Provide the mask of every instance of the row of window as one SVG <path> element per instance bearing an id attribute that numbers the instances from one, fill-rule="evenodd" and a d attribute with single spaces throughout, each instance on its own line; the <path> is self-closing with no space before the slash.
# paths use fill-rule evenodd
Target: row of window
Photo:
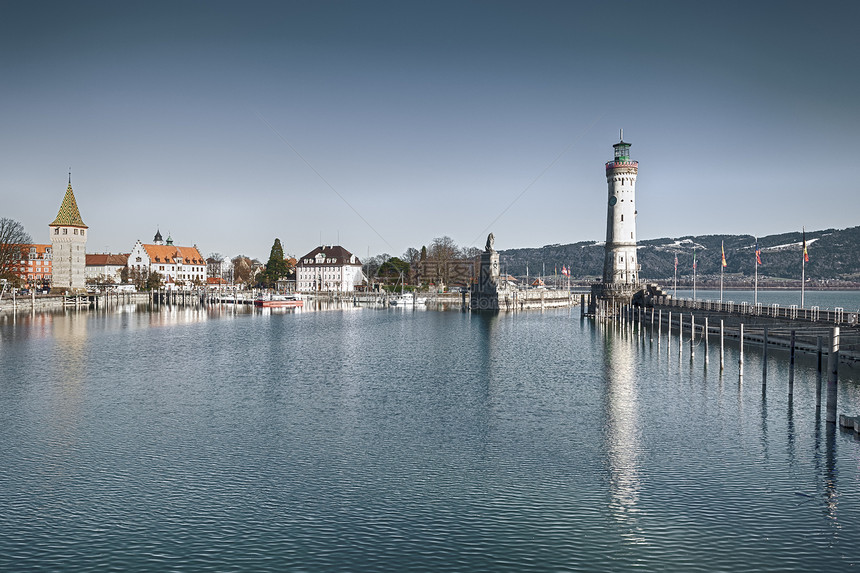
<path id="1" fill-rule="evenodd" d="M 74 235 L 84 235 L 85 233 L 85 229 L 82 229 L 74 228 Z M 54 228 L 54 234 L 56 235 L 60 234 L 60 229 L 61 228 L 58 227 Z M 63 236 L 68 234 L 68 229 L 66 228 L 62 228 L 62 232 Z"/>

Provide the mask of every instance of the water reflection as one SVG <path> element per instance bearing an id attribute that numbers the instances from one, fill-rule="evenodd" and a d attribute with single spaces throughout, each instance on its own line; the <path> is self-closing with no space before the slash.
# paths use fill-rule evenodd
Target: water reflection
<path id="1" fill-rule="evenodd" d="M 638 408 L 636 360 L 633 345 L 617 338 L 613 340 L 611 336 L 606 339 L 604 360 L 607 379 L 607 389 L 605 397 L 606 419 L 605 447 L 607 456 L 609 477 L 609 507 L 612 518 L 628 530 L 623 534 L 631 541 L 644 542 L 637 518 L 641 488 L 640 465 L 640 422 Z"/>

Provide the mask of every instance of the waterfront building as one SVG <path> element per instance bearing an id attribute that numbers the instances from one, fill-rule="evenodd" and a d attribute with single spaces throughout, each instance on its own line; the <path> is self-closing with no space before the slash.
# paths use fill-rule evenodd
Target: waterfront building
<path id="1" fill-rule="evenodd" d="M 59 292 L 80 293 L 85 292 L 85 279 L 87 228 L 82 219 L 76 201 L 69 176 L 68 186 L 57 216 L 53 222 L 49 224 L 52 253 L 52 292 Z"/>
<path id="2" fill-rule="evenodd" d="M 225 282 L 231 282 L 232 276 L 232 261 L 228 258 L 224 258 L 220 259 L 212 257 L 206 259 L 208 277 L 212 279 L 221 279 Z M 211 285 L 214 281 L 209 281 Z"/>
<path id="3" fill-rule="evenodd" d="M 23 283 L 29 286 L 50 285 L 52 277 L 52 246 L 48 244 L 22 244 L 15 247 L 19 249 L 17 257 L 10 266 L 10 271 L 20 278 Z"/>
<path id="4" fill-rule="evenodd" d="M 363 281 L 362 264 L 356 256 L 344 248 L 339 246 L 320 246 L 299 259 L 296 265 L 296 275 L 297 289 L 304 292 L 315 291 L 333 291 L 346 292 L 352 290 Z"/>
<path id="5" fill-rule="evenodd" d="M 149 275 L 155 271 L 161 275 L 163 284 L 168 288 L 175 288 L 180 287 L 189 288 L 207 283 L 207 266 L 206 261 L 199 251 L 196 245 L 191 247 L 174 245 L 170 235 L 165 243 L 162 239 L 161 233 L 157 231 L 152 244 L 145 244 L 138 240 L 134 246 L 128 258 L 129 269 L 141 275 Z"/>
<path id="6" fill-rule="evenodd" d="M 99 253 L 99 254 L 86 254 L 86 278 L 88 281 L 92 280 L 103 283 L 108 282 L 120 283 L 122 271 L 127 266 L 129 254 L 119 254 Z"/>
<path id="7" fill-rule="evenodd" d="M 639 272 L 640 268 L 637 255 L 636 228 L 635 186 L 638 173 L 638 162 L 630 159 L 630 150 L 631 144 L 624 141 L 622 130 L 620 141 L 613 145 L 615 158 L 604 165 L 608 189 L 607 208 L 607 225 L 602 282 L 594 286 L 592 290 L 597 298 L 613 300 L 619 302 L 630 302 L 635 292 L 640 290 Z"/>

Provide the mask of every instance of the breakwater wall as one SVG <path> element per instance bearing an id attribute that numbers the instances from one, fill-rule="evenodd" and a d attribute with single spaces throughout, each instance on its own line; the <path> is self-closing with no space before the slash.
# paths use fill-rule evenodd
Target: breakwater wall
<path id="1" fill-rule="evenodd" d="M 33 294 L 22 296 L 14 296 L 7 293 L 0 300 L 0 313 L 43 311 L 53 311 L 65 308 L 75 308 L 104 307 L 113 305 L 137 303 L 149 301 L 151 297 L 150 293 L 128 292 L 130 293 L 105 293 L 70 296 L 62 295 L 37 295 Z"/>

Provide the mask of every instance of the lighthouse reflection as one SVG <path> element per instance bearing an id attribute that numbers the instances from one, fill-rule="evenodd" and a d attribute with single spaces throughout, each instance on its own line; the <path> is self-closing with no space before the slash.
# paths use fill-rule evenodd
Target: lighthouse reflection
<path id="1" fill-rule="evenodd" d="M 634 349 L 628 340 L 610 334 L 605 340 L 604 355 L 607 385 L 605 395 L 605 432 L 604 436 L 608 476 L 609 507 L 610 515 L 625 530 L 622 534 L 634 542 L 644 541 L 638 522 L 639 505 L 641 489 L 641 442 L 637 379 Z"/>

